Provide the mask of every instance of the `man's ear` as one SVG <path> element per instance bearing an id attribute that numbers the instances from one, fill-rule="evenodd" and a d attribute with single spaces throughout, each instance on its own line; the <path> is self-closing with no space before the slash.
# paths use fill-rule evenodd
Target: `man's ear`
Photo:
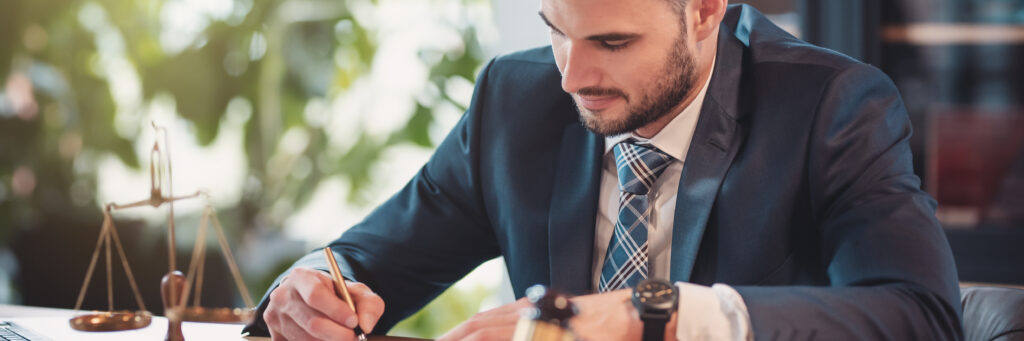
<path id="1" fill-rule="evenodd" d="M 691 0 L 688 5 L 693 12 L 694 32 L 698 42 L 707 38 L 715 32 L 724 16 L 729 0 Z"/>

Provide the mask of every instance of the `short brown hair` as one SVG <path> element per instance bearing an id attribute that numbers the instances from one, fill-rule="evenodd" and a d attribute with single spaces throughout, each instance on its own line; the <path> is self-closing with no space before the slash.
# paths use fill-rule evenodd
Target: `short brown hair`
<path id="1" fill-rule="evenodd" d="M 685 8 L 688 0 L 667 0 L 670 6 L 681 18 L 681 19 L 685 19 L 684 14 L 685 16 Z"/>

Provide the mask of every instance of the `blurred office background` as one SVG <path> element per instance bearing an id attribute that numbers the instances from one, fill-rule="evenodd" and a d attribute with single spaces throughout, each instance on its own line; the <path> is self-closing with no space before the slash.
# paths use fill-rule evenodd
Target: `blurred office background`
<path id="1" fill-rule="evenodd" d="M 148 197 L 150 150 L 157 137 L 150 123 L 168 127 L 176 195 L 205 190 L 225 227 L 253 298 L 258 300 L 276 274 L 298 257 L 336 237 L 400 187 L 417 171 L 466 108 L 478 68 L 494 55 L 547 44 L 547 29 L 537 17 L 537 1 L 503 0 L 99 0 L 71 2 L 55 0 L 7 0 L 0 3 L 0 303 L 73 307 L 100 230 L 102 204 L 137 201 Z M 848 1 L 746 0 L 795 35 L 878 66 L 897 82 L 914 123 L 915 169 L 940 204 L 939 216 L 947 230 L 963 281 L 1024 285 L 1024 94 L 1024 3 L 1017 0 L 852 0 Z M 393 332 L 400 335 L 435 337 L 475 312 L 512 299 L 501 259 L 486 263 Z M 113 216 L 149 309 L 161 314 L 157 281 L 168 269 L 166 207 L 114 211 Z M 209 239 L 203 302 L 212 306 L 242 306 L 214 240 Z M 186 269 L 204 201 L 197 199 L 176 204 L 178 269 Z M 104 265 L 98 266 L 84 307 L 106 309 Z M 115 305 L 123 310 L 136 308 L 123 272 L 114 262 Z"/>

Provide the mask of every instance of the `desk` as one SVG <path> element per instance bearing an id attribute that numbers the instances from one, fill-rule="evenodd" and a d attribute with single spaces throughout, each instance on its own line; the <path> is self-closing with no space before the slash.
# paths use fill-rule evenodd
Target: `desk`
<path id="1" fill-rule="evenodd" d="M 79 340 L 83 341 L 100 340 L 110 341 L 125 340 L 139 341 L 144 340 L 163 341 L 166 335 L 167 319 L 159 316 L 154 316 L 151 325 L 142 329 L 114 332 L 82 332 L 71 329 L 68 319 L 82 313 L 73 310 L 52 308 L 34 307 L 0 304 L 0 320 L 14 322 L 37 333 L 55 340 Z M 182 331 L 187 341 L 217 340 L 262 341 L 270 341 L 265 337 L 243 337 L 239 335 L 244 325 L 238 324 L 183 322 Z M 385 336 L 371 336 L 368 340 L 379 341 L 413 341 L 419 339 Z"/>

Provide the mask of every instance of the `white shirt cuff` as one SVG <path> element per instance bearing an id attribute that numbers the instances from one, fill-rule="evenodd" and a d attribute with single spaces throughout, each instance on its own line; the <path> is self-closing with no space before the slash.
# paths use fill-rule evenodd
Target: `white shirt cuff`
<path id="1" fill-rule="evenodd" d="M 676 336 L 677 340 L 731 340 L 742 341 L 753 340 L 747 308 L 740 294 L 730 286 L 723 284 L 715 284 L 709 287 L 683 282 L 675 282 L 679 292 L 679 307 L 677 311 L 677 317 Z"/>

